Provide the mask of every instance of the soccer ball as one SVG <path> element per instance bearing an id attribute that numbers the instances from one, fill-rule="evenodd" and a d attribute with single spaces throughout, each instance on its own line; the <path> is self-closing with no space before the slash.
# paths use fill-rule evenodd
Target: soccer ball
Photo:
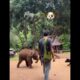
<path id="1" fill-rule="evenodd" d="M 47 17 L 49 19 L 54 19 L 55 17 L 55 16 L 53 12 L 48 12 Z"/>

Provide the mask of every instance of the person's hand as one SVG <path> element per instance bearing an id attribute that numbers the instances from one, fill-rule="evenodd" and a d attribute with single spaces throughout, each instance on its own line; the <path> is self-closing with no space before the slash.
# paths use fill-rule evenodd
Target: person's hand
<path id="1" fill-rule="evenodd" d="M 53 62 L 55 62 L 55 59 L 53 59 Z"/>

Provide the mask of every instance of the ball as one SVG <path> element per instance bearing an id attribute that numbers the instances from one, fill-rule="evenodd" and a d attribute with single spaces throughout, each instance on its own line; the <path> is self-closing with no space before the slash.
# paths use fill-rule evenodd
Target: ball
<path id="1" fill-rule="evenodd" d="M 48 12 L 47 17 L 49 19 L 54 19 L 55 17 L 55 16 L 53 12 Z"/>

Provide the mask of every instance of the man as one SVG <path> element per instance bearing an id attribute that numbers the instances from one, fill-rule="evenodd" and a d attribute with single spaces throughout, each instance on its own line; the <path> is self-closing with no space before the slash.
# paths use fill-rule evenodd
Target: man
<path id="1" fill-rule="evenodd" d="M 41 65 L 43 65 L 43 70 L 44 76 L 44 80 L 48 80 L 49 73 L 51 64 L 51 59 L 52 57 L 54 62 L 54 57 L 51 46 L 51 40 L 48 35 L 48 32 L 46 31 L 42 34 L 44 34 L 43 39 L 42 37 L 39 41 L 39 53 L 40 57 Z"/>

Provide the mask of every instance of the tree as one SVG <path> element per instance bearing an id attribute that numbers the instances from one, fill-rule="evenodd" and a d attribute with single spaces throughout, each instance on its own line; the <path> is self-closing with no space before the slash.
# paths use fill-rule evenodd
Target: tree
<path id="1" fill-rule="evenodd" d="M 33 42 L 34 40 L 34 46 L 36 43 L 40 38 L 43 34 L 42 33 L 45 28 L 49 30 L 50 32 L 59 36 L 65 34 L 70 34 L 70 0 L 10 0 L 10 30 L 12 31 L 14 27 L 16 30 L 15 34 L 18 35 L 19 39 L 21 39 L 20 36 L 21 38 L 20 32 L 22 32 L 24 36 L 24 41 L 21 41 L 21 43 L 27 42 L 27 35 L 29 32 L 28 27 L 30 27 L 31 31 L 31 35 L 32 33 L 34 37 Z M 46 14 L 50 11 L 51 11 L 55 13 L 55 19 L 53 20 L 48 20 L 46 16 L 48 15 Z"/>

